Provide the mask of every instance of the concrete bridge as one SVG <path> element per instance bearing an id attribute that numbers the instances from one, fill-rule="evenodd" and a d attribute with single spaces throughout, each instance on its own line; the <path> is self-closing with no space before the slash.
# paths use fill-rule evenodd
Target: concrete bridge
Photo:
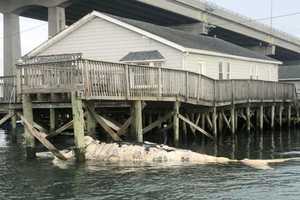
<path id="1" fill-rule="evenodd" d="M 0 12 L 4 14 L 4 75 L 14 75 L 14 64 L 21 54 L 20 41 L 19 28 L 19 20 L 18 16 L 22 16 L 37 19 L 44 20 L 49 22 L 49 38 L 66 27 L 66 25 L 70 25 L 93 10 L 110 13 L 116 15 L 145 21 L 162 25 L 169 26 L 183 30 L 200 34 L 206 34 L 219 37 L 223 39 L 273 57 L 282 61 L 300 60 L 300 39 L 267 26 L 212 4 L 195 0 L 158 0 L 154 1 L 150 0 L 103 0 L 101 1 L 93 0 L 11 0 L 0 0 Z"/>

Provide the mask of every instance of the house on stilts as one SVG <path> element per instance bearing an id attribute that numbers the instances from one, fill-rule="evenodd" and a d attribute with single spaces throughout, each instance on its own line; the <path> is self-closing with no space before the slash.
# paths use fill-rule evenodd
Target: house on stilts
<path id="1" fill-rule="evenodd" d="M 73 126 L 78 158 L 82 158 L 83 140 L 84 134 L 98 135 L 96 130 L 97 124 L 114 142 L 129 139 L 139 142 L 143 142 L 145 138 L 152 138 L 154 128 L 158 130 L 165 121 L 172 131 L 173 141 L 169 143 L 177 147 L 184 138 L 202 136 L 214 140 L 227 128 L 233 135 L 243 123 L 249 132 L 254 126 L 261 130 L 266 126 L 273 128 L 277 125 L 281 126 L 285 121 L 289 124 L 293 113 L 298 114 L 298 109 L 295 103 L 296 94 L 294 85 L 278 82 L 278 69 L 281 62 L 220 39 L 181 31 L 175 28 L 161 26 L 135 20 L 123 18 L 99 12 L 93 12 L 42 44 L 20 59 L 15 80 L 15 109 L 22 98 L 23 112 L 23 119 L 34 125 L 36 120 L 32 117 L 32 109 L 48 108 L 50 121 L 48 129 L 44 129 L 44 138 L 54 137 Z M 34 135 L 27 130 L 26 144 L 29 149 L 28 154 L 32 154 L 34 147 Z M 72 111 L 72 117 L 67 121 L 65 116 L 68 111 Z M 56 123 L 58 115 L 64 123 L 60 126 Z M 278 125 L 274 122 L 278 117 Z"/>

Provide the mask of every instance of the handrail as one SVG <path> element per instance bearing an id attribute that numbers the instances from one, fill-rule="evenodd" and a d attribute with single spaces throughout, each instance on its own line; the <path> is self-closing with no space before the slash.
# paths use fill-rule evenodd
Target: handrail
<path id="1" fill-rule="evenodd" d="M 30 65 L 26 64 L 22 65 L 18 65 L 17 70 L 20 75 L 21 88 L 17 93 L 36 93 L 45 92 L 47 93 L 79 91 L 83 98 L 92 99 L 117 100 L 134 100 L 132 99 L 173 101 L 178 100 L 191 103 L 200 103 L 212 104 L 216 103 L 220 104 L 225 103 L 245 101 L 292 101 L 295 97 L 295 87 L 293 84 L 268 81 L 244 79 L 228 80 L 216 80 L 197 73 L 191 72 L 185 70 L 164 68 L 158 68 L 120 63 L 107 62 L 84 59 L 79 59 L 75 61 L 54 62 L 43 64 L 39 63 Z"/>

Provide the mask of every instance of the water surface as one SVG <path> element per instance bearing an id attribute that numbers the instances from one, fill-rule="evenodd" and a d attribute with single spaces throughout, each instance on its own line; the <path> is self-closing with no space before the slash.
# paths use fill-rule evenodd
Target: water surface
<path id="1" fill-rule="evenodd" d="M 273 165 L 274 170 L 259 170 L 238 164 L 230 165 L 190 165 L 186 164 L 178 166 L 158 164 L 154 166 L 148 165 L 133 166 L 128 163 L 116 164 L 90 162 L 83 165 L 70 165 L 64 169 L 53 165 L 50 158 L 45 158 L 30 162 L 25 160 L 24 151 L 20 144 L 16 145 L 11 143 L 8 136 L 1 132 L 0 137 L 0 199 L 77 199 L 95 200 L 102 199 L 286 199 L 300 199 L 300 161 L 294 161 Z M 200 152 L 205 152 L 233 158 L 278 158 L 287 156 L 279 153 L 291 151 L 300 151 L 300 130 L 292 130 L 272 133 L 256 134 L 239 133 L 233 142 L 231 137 L 225 136 L 221 139 L 219 147 L 216 149 L 213 144 L 191 144 L 190 148 Z"/>

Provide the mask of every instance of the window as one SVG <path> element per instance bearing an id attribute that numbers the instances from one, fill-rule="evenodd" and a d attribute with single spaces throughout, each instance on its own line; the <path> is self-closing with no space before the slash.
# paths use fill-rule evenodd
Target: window
<path id="1" fill-rule="evenodd" d="M 202 75 L 206 75 L 206 67 L 205 62 L 201 61 L 198 62 L 199 66 L 199 73 Z"/>
<path id="2" fill-rule="evenodd" d="M 258 78 L 258 73 L 257 66 L 252 66 L 250 75 L 250 79 L 252 79 L 257 80 Z"/>
<path id="3" fill-rule="evenodd" d="M 229 62 L 227 64 L 226 74 L 226 78 L 229 79 L 231 78 L 231 66 Z"/>
<path id="4" fill-rule="evenodd" d="M 219 80 L 222 80 L 223 78 L 223 62 L 220 62 L 219 65 Z"/>

